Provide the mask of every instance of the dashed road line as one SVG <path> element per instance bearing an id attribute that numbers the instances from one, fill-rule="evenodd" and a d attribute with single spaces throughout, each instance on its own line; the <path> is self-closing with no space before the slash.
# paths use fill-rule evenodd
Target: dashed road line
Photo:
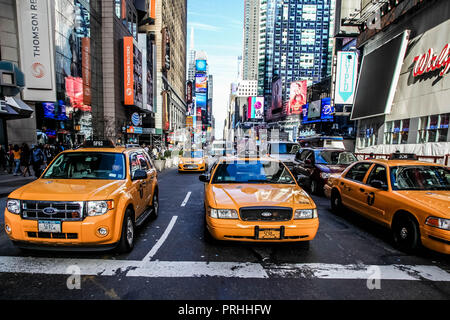
<path id="1" fill-rule="evenodd" d="M 167 238 L 175 224 L 178 217 L 179 216 L 173 216 L 169 224 L 161 237 L 148 253 L 144 258 L 144 259 L 141 261 L 145 263 L 149 261 L 154 257 L 158 250 L 163 244 Z"/>
<path id="2" fill-rule="evenodd" d="M 192 192 L 188 192 L 184 200 L 181 205 L 181 207 L 185 207 L 188 201 L 189 201 L 190 195 L 191 197 Z"/>

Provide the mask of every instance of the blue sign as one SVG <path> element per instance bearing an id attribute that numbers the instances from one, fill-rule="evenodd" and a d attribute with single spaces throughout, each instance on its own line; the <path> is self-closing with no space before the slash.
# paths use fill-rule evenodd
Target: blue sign
<path id="1" fill-rule="evenodd" d="M 131 121 L 134 126 L 139 126 L 140 124 L 140 117 L 138 113 L 136 112 L 132 114 Z"/>
<path id="2" fill-rule="evenodd" d="M 201 108 L 202 110 L 206 110 L 207 106 L 207 96 L 206 94 L 202 94 L 198 93 L 195 98 L 196 98 L 196 106 Z"/>
<path id="3" fill-rule="evenodd" d="M 323 98 L 321 101 L 321 120 L 326 121 L 333 121 L 334 117 L 333 115 L 334 113 L 334 107 L 331 106 L 331 98 Z"/>
<path id="4" fill-rule="evenodd" d="M 207 67 L 207 63 L 206 60 L 196 60 L 196 70 L 200 72 L 206 72 L 207 70 L 206 71 Z"/>

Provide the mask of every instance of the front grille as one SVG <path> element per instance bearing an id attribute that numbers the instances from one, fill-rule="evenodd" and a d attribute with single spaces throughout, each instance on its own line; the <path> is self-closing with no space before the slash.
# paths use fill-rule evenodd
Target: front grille
<path id="1" fill-rule="evenodd" d="M 292 219 L 293 209 L 284 207 L 246 207 L 240 209 L 240 216 L 243 221 L 288 221 Z"/>
<path id="2" fill-rule="evenodd" d="M 21 214 L 23 219 L 35 220 L 42 219 L 50 220 L 79 221 L 83 220 L 84 215 L 83 214 L 83 202 L 65 202 L 43 201 L 22 201 L 22 212 Z"/>
<path id="3" fill-rule="evenodd" d="M 53 239 L 78 239 L 78 234 L 76 233 L 57 233 L 37 232 L 28 232 L 28 237 L 30 238 L 34 238 Z"/>

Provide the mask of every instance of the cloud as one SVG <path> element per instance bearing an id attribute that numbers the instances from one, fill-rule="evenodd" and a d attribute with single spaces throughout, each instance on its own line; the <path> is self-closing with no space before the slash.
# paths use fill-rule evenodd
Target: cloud
<path id="1" fill-rule="evenodd" d="M 188 24 L 188 28 L 194 27 L 194 29 L 199 30 L 209 31 L 214 32 L 218 32 L 222 30 L 223 29 L 216 26 L 207 24 L 206 24 L 195 22 L 189 22 Z"/>

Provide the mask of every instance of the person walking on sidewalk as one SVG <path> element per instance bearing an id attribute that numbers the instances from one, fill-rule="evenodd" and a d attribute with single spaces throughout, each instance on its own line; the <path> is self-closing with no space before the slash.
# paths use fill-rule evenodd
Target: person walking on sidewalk
<path id="1" fill-rule="evenodd" d="M 20 165 L 20 158 L 21 152 L 20 147 L 16 144 L 14 147 L 12 152 L 14 161 L 14 176 L 21 174 Z"/>
<path id="2" fill-rule="evenodd" d="M 0 145 L 0 164 L 1 170 L 4 170 L 5 174 L 7 171 L 8 156 L 3 145 Z"/>
<path id="3" fill-rule="evenodd" d="M 41 168 L 45 160 L 45 158 L 44 154 L 40 148 L 35 145 L 32 145 L 31 163 L 33 168 L 34 173 L 36 178 L 39 178 L 41 174 L 42 173 Z"/>
<path id="4" fill-rule="evenodd" d="M 22 146 L 21 150 L 20 163 L 21 167 L 23 167 L 23 175 L 25 178 L 28 172 L 28 176 L 31 176 L 30 165 L 30 157 L 31 159 L 30 149 L 28 145 L 29 144 L 23 143 Z"/>
<path id="5" fill-rule="evenodd" d="M 9 174 L 13 173 L 14 162 L 13 145 L 11 144 L 9 144 L 7 154 L 7 158 L 8 172 Z"/>

